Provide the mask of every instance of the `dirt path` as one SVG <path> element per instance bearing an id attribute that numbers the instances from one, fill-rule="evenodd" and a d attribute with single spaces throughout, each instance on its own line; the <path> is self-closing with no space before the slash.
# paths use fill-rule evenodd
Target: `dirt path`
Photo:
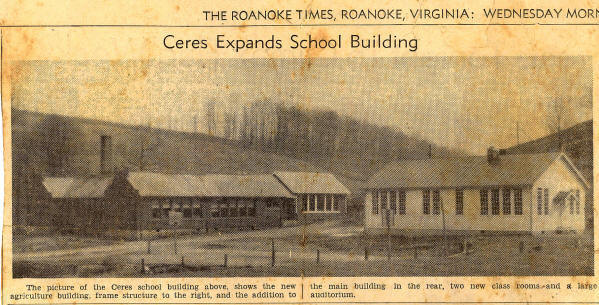
<path id="1" fill-rule="evenodd" d="M 176 257 L 180 258 L 181 254 L 193 257 L 208 257 L 217 256 L 222 257 L 226 253 L 230 253 L 231 257 L 270 257 L 270 247 L 265 246 L 271 237 L 275 239 L 300 236 L 305 232 L 310 235 L 330 230 L 338 231 L 340 224 L 334 221 L 307 225 L 305 229 L 301 227 L 272 228 L 263 230 L 223 233 L 214 233 L 206 235 L 188 236 L 181 236 L 176 239 L 178 254 L 174 253 L 175 238 L 168 238 L 150 241 L 151 254 L 147 255 L 149 260 L 156 260 L 160 257 L 165 260 Z M 13 257 L 15 261 L 46 261 L 59 259 L 69 261 L 97 261 L 109 256 L 125 256 L 134 254 L 137 259 L 147 253 L 148 241 L 133 241 L 112 245 L 98 246 L 74 249 L 69 249 L 15 253 Z M 263 239 L 265 243 L 264 250 L 226 249 L 206 249 L 204 245 L 219 244 L 233 240 L 240 240 L 242 245 L 244 239 Z M 314 256 L 316 254 L 298 252 L 298 247 L 292 247 L 291 251 L 292 257 L 298 255 L 302 257 Z"/>

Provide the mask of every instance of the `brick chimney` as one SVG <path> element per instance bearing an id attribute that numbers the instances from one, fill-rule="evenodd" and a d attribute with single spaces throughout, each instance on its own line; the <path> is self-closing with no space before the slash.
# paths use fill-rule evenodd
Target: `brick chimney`
<path id="1" fill-rule="evenodd" d="M 488 148 L 487 153 L 487 162 L 491 164 L 496 162 L 499 158 L 499 151 L 492 146 Z"/>
<path id="2" fill-rule="evenodd" d="M 106 174 L 111 173 L 113 169 L 112 164 L 112 140 L 111 136 L 106 135 L 102 135 L 100 138 L 100 174 Z"/>
<path id="3" fill-rule="evenodd" d="M 505 155 L 507 153 L 506 149 L 496 149 L 496 148 L 492 146 L 488 148 L 487 153 L 487 160 L 489 164 L 495 163 L 499 161 L 501 155 Z"/>

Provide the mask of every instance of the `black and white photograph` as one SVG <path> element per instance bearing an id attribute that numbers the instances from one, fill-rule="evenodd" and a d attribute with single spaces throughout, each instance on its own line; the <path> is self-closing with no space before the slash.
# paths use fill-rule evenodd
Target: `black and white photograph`
<path id="1" fill-rule="evenodd" d="M 31 60 L 6 62 L 4 68 L 10 70 L 10 116 L 12 171 L 12 273 L 14 278 L 126 278 L 317 277 L 594 276 L 593 199 L 593 74 L 591 56 L 456 56 L 444 57 L 249 58 L 124 60 Z"/>

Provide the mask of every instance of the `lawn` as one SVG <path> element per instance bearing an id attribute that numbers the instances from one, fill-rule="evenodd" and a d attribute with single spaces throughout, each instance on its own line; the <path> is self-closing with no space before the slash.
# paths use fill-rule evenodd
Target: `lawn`
<path id="1" fill-rule="evenodd" d="M 69 235 L 63 235 L 56 234 L 49 236 L 14 236 L 12 245 L 13 249 L 13 253 L 38 252 L 43 251 L 50 251 L 68 249 L 75 249 L 99 246 L 113 245 L 120 243 L 120 241 L 90 237 L 84 237 Z"/>
<path id="2" fill-rule="evenodd" d="M 259 231 L 228 233 L 186 237 L 180 240 L 178 255 L 172 251 L 172 239 L 157 240 L 151 254 L 147 254 L 143 242 L 117 253 L 94 253 L 93 257 L 85 254 L 42 258 L 34 260 L 23 259 L 15 262 L 15 276 L 36 277 L 53 276 L 60 277 L 75 276 L 136 277 L 174 277 L 303 276 L 454 276 L 593 275 L 593 241 L 591 235 L 560 234 L 509 236 L 478 236 L 465 238 L 472 251 L 467 254 L 460 252 L 465 237 L 447 237 L 448 256 L 444 256 L 443 237 L 421 237 L 417 238 L 391 237 L 391 258 L 387 261 L 387 249 L 388 241 L 386 236 L 365 236 L 351 228 L 340 230 L 354 234 L 336 234 L 333 229 L 309 230 L 304 236 L 302 228 L 284 228 Z M 275 267 L 271 267 L 271 235 L 274 239 L 276 255 Z M 141 274 L 140 258 L 144 258 L 148 273 Z M 223 268 L 225 253 L 228 257 L 228 266 Z M 365 247 L 368 252 L 368 261 L 365 260 Z M 182 267 L 180 261 L 183 256 L 185 261 Z M 316 263 L 317 253 L 320 259 Z"/>

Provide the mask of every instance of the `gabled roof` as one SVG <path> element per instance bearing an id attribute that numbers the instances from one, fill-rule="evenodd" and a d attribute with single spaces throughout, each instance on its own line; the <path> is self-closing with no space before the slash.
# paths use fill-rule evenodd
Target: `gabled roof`
<path id="1" fill-rule="evenodd" d="M 572 167 L 566 156 L 560 153 L 539 153 L 537 154 L 515 154 L 501 155 L 496 162 L 489 163 L 486 156 L 476 156 L 457 158 L 410 160 L 394 162 L 389 164 L 370 179 L 365 185 L 365 189 L 382 188 L 449 188 L 499 186 L 524 186 L 531 185 L 539 178 L 558 157 L 562 157 Z M 580 180 L 585 184 L 584 178 L 573 168 Z"/>
<path id="2" fill-rule="evenodd" d="M 99 198 L 104 196 L 106 190 L 110 185 L 114 178 L 112 177 L 92 177 L 84 178 L 62 177 L 44 177 L 42 183 L 53 198 Z"/>
<path id="3" fill-rule="evenodd" d="M 205 175 L 201 176 L 191 175 L 169 174 L 149 172 L 129 172 L 127 179 L 132 186 L 138 191 L 140 196 L 155 197 L 273 197 L 294 198 L 292 194 L 275 178 L 271 175 Z"/>
<path id="4" fill-rule="evenodd" d="M 297 194 L 315 193 L 318 194 L 350 194 L 350 192 L 332 173 L 306 172 L 294 172 L 278 171 L 273 173 L 292 193 Z"/>
<path id="5" fill-rule="evenodd" d="M 279 182 L 273 175 L 267 174 L 260 174 L 258 175 L 207 175 L 203 177 L 209 184 L 215 186 L 215 189 L 220 197 L 274 197 L 295 198 L 284 185 Z"/>
<path id="6" fill-rule="evenodd" d="M 127 176 L 127 181 L 131 184 L 133 188 L 137 190 L 140 196 L 178 197 L 206 197 L 211 196 L 214 191 L 214 187 L 205 183 L 201 176 L 174 174 L 170 174 L 151 172 L 129 172 Z"/>
<path id="7" fill-rule="evenodd" d="M 559 203 L 563 203 L 566 199 L 566 198 L 572 194 L 572 191 L 561 191 L 554 197 L 553 201 Z"/>

